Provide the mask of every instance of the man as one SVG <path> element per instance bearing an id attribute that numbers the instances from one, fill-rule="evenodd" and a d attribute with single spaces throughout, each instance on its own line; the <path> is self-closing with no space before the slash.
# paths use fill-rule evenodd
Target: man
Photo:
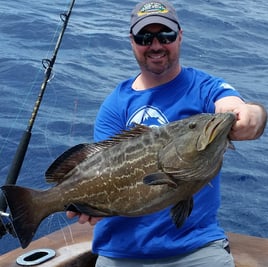
<path id="1" fill-rule="evenodd" d="M 182 32 L 175 9 L 169 2 L 158 0 L 142 1 L 133 9 L 131 17 L 130 39 L 133 51 L 141 71 L 138 75 L 119 84 L 103 103 L 96 120 L 94 136 L 96 141 L 104 140 L 130 127 L 135 123 L 157 126 L 163 124 L 199 113 L 207 113 L 232 111 L 237 114 L 237 120 L 230 133 L 230 138 L 234 140 L 246 140 L 258 138 L 263 132 L 267 118 L 267 113 L 262 106 L 255 104 L 248 104 L 243 101 L 239 93 L 230 85 L 223 80 L 209 75 L 196 69 L 182 67 L 179 62 L 180 50 L 182 39 Z M 147 216 L 134 218 L 116 217 L 101 219 L 91 218 L 83 214 L 79 215 L 79 222 L 84 224 L 87 220 L 92 224 L 96 224 L 94 231 L 93 252 L 98 253 L 97 267 L 166 266 L 173 267 L 178 266 L 187 267 L 194 266 L 219 267 L 223 266 L 234 267 L 234 262 L 230 253 L 227 238 L 223 230 L 219 226 L 216 217 L 220 202 L 220 173 L 212 180 L 212 186 L 207 186 L 194 196 L 194 209 L 182 227 L 178 229 L 172 222 L 169 214 L 170 208 Z M 72 217 L 77 214 L 67 211 L 67 217 Z"/>

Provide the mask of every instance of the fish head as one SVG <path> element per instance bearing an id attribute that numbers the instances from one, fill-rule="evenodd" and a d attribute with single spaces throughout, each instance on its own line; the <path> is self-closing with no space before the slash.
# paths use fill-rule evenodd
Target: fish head
<path id="1" fill-rule="evenodd" d="M 177 127 L 175 122 L 172 131 L 173 138 L 163 149 L 159 155 L 159 160 L 163 171 L 176 178 L 185 180 L 197 179 L 209 176 L 214 177 L 221 167 L 223 159 L 223 155 L 230 143 L 228 135 L 236 119 L 236 114 L 229 112 L 228 113 L 206 114 L 199 114 L 178 122 Z"/>
<path id="2" fill-rule="evenodd" d="M 231 112 L 226 113 L 220 113 L 214 114 L 207 116 L 205 114 L 199 118 L 200 122 L 197 123 L 195 122 L 197 130 L 199 131 L 199 135 L 197 136 L 196 143 L 196 151 L 205 151 L 209 147 L 216 152 L 218 147 L 221 151 L 222 146 L 224 149 L 229 144 L 229 140 L 228 136 L 231 129 L 233 125 L 236 120 L 236 115 Z"/>

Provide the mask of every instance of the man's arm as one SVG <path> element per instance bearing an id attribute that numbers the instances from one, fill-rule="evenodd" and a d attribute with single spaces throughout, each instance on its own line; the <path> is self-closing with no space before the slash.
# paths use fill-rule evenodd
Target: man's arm
<path id="1" fill-rule="evenodd" d="M 265 108 L 261 105 L 256 103 L 247 103 L 243 102 L 243 100 L 238 97 L 234 96 L 230 96 L 228 97 L 224 97 L 220 99 L 215 102 L 215 113 L 234 112 L 237 116 L 237 120 L 232 129 L 230 133 L 230 138 L 233 140 L 251 140 L 259 138 L 263 134 L 267 121 L 267 112 Z"/>

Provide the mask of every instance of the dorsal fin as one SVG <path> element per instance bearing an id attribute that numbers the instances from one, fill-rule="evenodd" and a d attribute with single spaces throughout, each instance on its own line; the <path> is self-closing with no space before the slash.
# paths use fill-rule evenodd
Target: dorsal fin
<path id="1" fill-rule="evenodd" d="M 136 137 L 140 135 L 145 132 L 151 131 L 151 128 L 146 126 L 140 125 L 135 125 L 135 127 L 129 130 L 125 130 L 121 133 L 114 136 L 107 140 L 101 142 L 89 144 L 85 143 L 86 144 L 79 144 L 73 147 L 66 151 L 57 158 L 50 166 L 45 173 L 46 181 L 50 183 L 59 183 L 68 178 L 68 173 L 79 164 L 83 161 L 92 156 L 96 153 L 102 150 L 124 141 L 128 139 Z"/>
<path id="2" fill-rule="evenodd" d="M 134 127 L 129 130 L 124 130 L 120 133 L 110 138 L 109 140 L 103 142 L 107 142 L 111 141 L 117 143 L 118 143 L 127 139 L 134 138 L 139 136 L 144 133 L 148 132 L 152 130 L 153 129 L 149 127 L 144 125 L 138 124 L 134 124 Z"/>
<path id="3" fill-rule="evenodd" d="M 81 162 L 85 160 L 87 158 L 93 155 L 102 149 L 104 149 L 102 145 L 98 143 L 94 143 L 92 144 L 79 144 L 69 149 L 59 156 L 50 166 L 47 170 L 45 174 L 46 178 L 46 181 L 50 183 L 55 182 L 59 183 L 63 180 L 65 179 L 66 174 L 67 174 L 75 167 Z"/>

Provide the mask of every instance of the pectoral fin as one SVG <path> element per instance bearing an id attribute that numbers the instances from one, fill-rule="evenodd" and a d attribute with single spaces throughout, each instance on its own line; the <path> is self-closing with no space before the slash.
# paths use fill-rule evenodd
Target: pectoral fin
<path id="1" fill-rule="evenodd" d="M 177 188 L 177 184 L 169 177 L 171 176 L 169 176 L 164 173 L 153 173 L 148 175 L 143 178 L 143 183 L 147 185 L 165 185 L 165 184 L 171 187 L 176 188 Z"/>
<path id="2" fill-rule="evenodd" d="M 94 217 L 107 217 L 112 216 L 112 214 L 102 211 L 96 209 L 87 205 L 78 204 L 74 203 L 72 203 L 66 207 L 65 210 L 81 213 Z"/>
<path id="3" fill-rule="evenodd" d="M 193 208 L 193 198 L 190 199 L 181 201 L 171 208 L 171 216 L 174 223 L 177 227 L 178 228 L 180 228 L 184 223 L 188 216 L 190 216 L 191 213 Z"/>

